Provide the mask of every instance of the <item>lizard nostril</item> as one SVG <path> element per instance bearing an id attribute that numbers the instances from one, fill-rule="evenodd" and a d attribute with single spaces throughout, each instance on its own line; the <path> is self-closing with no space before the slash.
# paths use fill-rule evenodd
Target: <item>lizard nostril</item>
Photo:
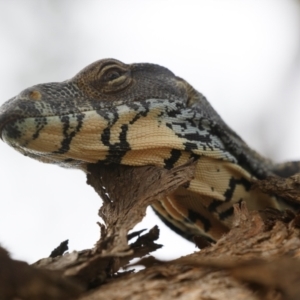
<path id="1" fill-rule="evenodd" d="M 28 97 L 32 100 L 41 100 L 41 96 L 42 97 L 40 92 L 36 90 L 32 90 L 34 91 L 30 91 L 28 96 L 30 96 Z"/>

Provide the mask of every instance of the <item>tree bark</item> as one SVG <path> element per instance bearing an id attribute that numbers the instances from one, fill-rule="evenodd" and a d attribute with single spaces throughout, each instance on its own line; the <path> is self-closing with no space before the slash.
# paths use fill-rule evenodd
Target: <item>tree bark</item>
<path id="1" fill-rule="evenodd" d="M 298 258 L 300 254 L 300 216 L 289 211 L 281 212 L 274 210 L 255 211 L 249 212 L 244 203 L 235 206 L 235 216 L 233 228 L 215 244 L 205 244 L 198 238 L 196 244 L 207 247 L 199 251 L 172 261 L 159 261 L 147 255 L 160 247 L 155 241 L 160 232 L 156 226 L 146 233 L 138 232 L 128 235 L 128 231 L 134 227 L 142 218 L 148 205 L 186 183 L 193 177 L 195 164 L 191 161 L 184 165 L 170 170 L 154 167 L 137 167 L 89 165 L 88 182 L 103 199 L 103 205 L 99 212 L 105 224 L 100 224 L 101 236 L 93 249 L 63 254 L 67 247 L 65 242 L 52 252 L 50 257 L 40 260 L 32 266 L 11 260 L 7 254 L 0 255 L 0 266 L 7 262 L 9 266 L 6 270 L 0 268 L 0 299 L 7 299 L 57 299 L 78 299 L 82 300 L 103 299 L 221 299 L 231 299 L 235 300 L 246 299 L 276 299 L 295 300 L 300 298 L 300 262 Z M 293 201 L 299 201 L 299 183 L 298 176 L 287 179 L 271 178 L 260 182 L 255 186 L 273 194 L 279 193 Z M 133 272 L 134 265 L 128 265 L 133 258 L 141 258 L 137 264 L 145 266 L 144 270 Z M 7 271 L 17 268 L 22 271 L 15 275 Z M 25 282 L 22 270 L 27 274 Z"/>

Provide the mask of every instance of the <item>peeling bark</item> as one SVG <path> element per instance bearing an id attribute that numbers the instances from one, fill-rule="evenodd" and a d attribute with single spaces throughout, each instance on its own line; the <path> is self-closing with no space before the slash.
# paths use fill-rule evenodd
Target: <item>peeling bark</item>
<path id="1" fill-rule="evenodd" d="M 0 269 L 0 299 L 49 299 L 78 299 L 82 300 L 103 299 L 212 299 L 255 300 L 262 299 L 295 300 L 300 298 L 300 287 L 298 283 L 300 279 L 300 216 L 289 211 L 283 212 L 268 209 L 259 212 L 255 211 L 249 212 L 244 203 L 235 206 L 235 217 L 232 229 L 215 244 L 204 243 L 200 238 L 195 238 L 195 243 L 205 249 L 169 262 L 159 261 L 152 257 L 144 257 L 162 246 L 155 243 L 160 232 L 156 226 L 147 232 L 140 231 L 128 235 L 128 231 L 143 218 L 147 206 L 157 199 L 189 181 L 193 176 L 195 164 L 191 161 L 187 164 L 170 170 L 154 167 L 135 167 L 92 165 L 89 167 L 88 182 L 105 201 L 99 213 L 105 224 L 100 224 L 101 236 L 93 249 L 63 254 L 67 247 L 67 242 L 63 243 L 52 252 L 49 258 L 41 259 L 32 266 L 10 259 L 7 253 L 0 247 L 0 266 L 8 266 Z M 299 177 L 293 176 L 285 180 L 280 178 L 271 178 L 257 183 L 256 187 L 273 194 L 277 194 L 291 201 L 300 201 Z M 132 272 L 136 264 L 146 267 L 142 271 Z M 142 258 L 134 265 L 127 265 L 134 258 Z"/>
<path id="2" fill-rule="evenodd" d="M 274 221 L 272 228 L 264 222 L 259 213 L 255 211 L 249 213 L 244 204 L 240 207 L 235 206 L 235 219 L 234 226 L 230 232 L 222 237 L 217 243 L 193 254 L 168 262 L 153 261 L 146 269 L 111 282 L 98 288 L 90 294 L 81 298 L 82 300 L 103 299 L 175 299 L 218 299 L 222 300 L 229 299 L 239 300 L 250 299 L 256 300 L 261 299 L 277 299 L 294 300 L 299 299 L 300 288 L 297 283 L 300 279 L 300 262 L 298 258 L 300 254 L 300 231 L 294 219 L 286 223 L 281 220 Z"/>

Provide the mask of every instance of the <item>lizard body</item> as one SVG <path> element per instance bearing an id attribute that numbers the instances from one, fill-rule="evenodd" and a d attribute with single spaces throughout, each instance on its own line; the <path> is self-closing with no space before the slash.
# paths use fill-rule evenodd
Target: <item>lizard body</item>
<path id="1" fill-rule="evenodd" d="M 121 164 L 133 166 L 153 165 L 170 168 L 180 165 L 192 158 L 197 161 L 195 177 L 187 186 L 179 188 L 171 194 L 153 204 L 153 208 L 168 225 L 187 238 L 200 234 L 211 240 L 217 240 L 231 227 L 234 203 L 244 200 L 250 209 L 261 209 L 266 207 L 298 209 L 298 206 L 251 188 L 252 182 L 270 175 L 288 176 L 300 171 L 300 164 L 296 162 L 278 165 L 263 157 L 248 147 L 238 135 L 228 127 L 204 97 L 184 80 L 176 76 L 166 68 L 151 64 L 125 64 L 113 59 L 106 59 L 95 62 L 84 69 L 71 79 L 60 83 L 50 83 L 37 85 L 25 90 L 2 105 L 0 109 L 0 133 L 3 140 L 22 154 L 44 162 L 86 170 L 87 164 L 100 162 Z"/>

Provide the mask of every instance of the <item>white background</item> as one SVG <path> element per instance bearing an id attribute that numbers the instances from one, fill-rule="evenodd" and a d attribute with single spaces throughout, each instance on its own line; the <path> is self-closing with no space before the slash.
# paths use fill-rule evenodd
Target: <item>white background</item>
<path id="1" fill-rule="evenodd" d="M 296 0 L 239 0 L 154 1 L 106 0 L 91 1 L 18 0 L 8 1 L 0 0 L 0 104 L 32 85 L 39 83 L 66 80 L 88 64 L 102 58 L 112 57 L 128 63 L 135 62 L 149 62 L 163 65 L 188 81 L 204 94 L 228 124 L 238 132 L 252 147 L 276 161 L 300 159 L 299 140 L 300 118 L 300 5 Z M 22 156 L 1 142 L 0 147 L 0 243 L 12 253 L 13 257 L 31 262 L 49 255 L 50 251 L 65 239 L 70 239 L 70 250 L 79 250 L 93 246 L 99 236 L 99 229 L 96 223 L 99 219 L 97 214 L 101 201 L 90 186 L 85 185 L 85 175 L 80 171 L 63 169 L 56 166 L 46 165 Z M 149 209 L 146 218 L 138 228 L 149 228 L 158 224 L 162 230 L 160 241 L 166 246 L 156 254 L 159 258 L 169 259 L 195 251 L 194 246 L 167 229 Z"/>

